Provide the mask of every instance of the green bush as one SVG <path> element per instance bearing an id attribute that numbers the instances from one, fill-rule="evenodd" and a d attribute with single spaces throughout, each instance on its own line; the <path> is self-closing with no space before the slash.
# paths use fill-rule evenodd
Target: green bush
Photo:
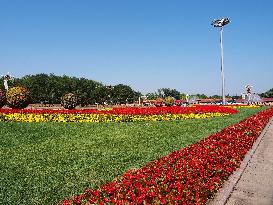
<path id="1" fill-rule="evenodd" d="M 6 95 L 5 90 L 0 89 L 0 108 L 2 108 L 6 103 Z"/>
<path id="2" fill-rule="evenodd" d="M 169 96 L 165 98 L 164 103 L 166 106 L 170 106 L 174 105 L 174 98 L 170 96 Z"/>
<path id="3" fill-rule="evenodd" d="M 7 101 L 7 105 L 11 108 L 16 109 L 21 109 L 25 108 L 29 105 L 30 101 L 30 92 L 25 87 L 17 86 L 18 87 L 13 87 L 9 89 L 8 90 L 6 94 Z"/>
<path id="4" fill-rule="evenodd" d="M 78 100 L 76 95 L 72 93 L 68 93 L 64 95 L 63 95 L 61 99 L 61 105 L 66 109 L 73 109 L 77 106 L 77 102 Z"/>

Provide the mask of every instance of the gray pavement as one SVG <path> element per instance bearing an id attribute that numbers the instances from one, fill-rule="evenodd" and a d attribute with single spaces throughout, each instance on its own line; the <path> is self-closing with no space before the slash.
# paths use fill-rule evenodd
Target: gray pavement
<path id="1" fill-rule="evenodd" d="M 273 119 L 271 119 L 267 126 L 257 140 L 253 146 L 252 150 L 247 154 L 239 169 L 234 173 L 224 185 L 222 189 L 217 194 L 213 200 L 206 203 L 209 205 L 273 205 Z"/>

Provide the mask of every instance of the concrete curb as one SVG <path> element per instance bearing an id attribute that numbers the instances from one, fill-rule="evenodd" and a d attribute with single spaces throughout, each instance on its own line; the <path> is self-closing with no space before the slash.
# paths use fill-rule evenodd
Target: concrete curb
<path id="1" fill-rule="evenodd" d="M 217 192 L 213 199 L 208 200 L 207 205 L 225 205 L 227 202 L 234 188 L 240 179 L 246 168 L 253 155 L 254 155 L 261 141 L 267 132 L 270 125 L 273 125 L 273 117 L 272 117 L 265 127 L 264 129 L 255 142 L 250 150 L 249 150 L 244 159 L 241 163 L 240 167 L 232 174 L 224 184 L 222 188 Z"/>

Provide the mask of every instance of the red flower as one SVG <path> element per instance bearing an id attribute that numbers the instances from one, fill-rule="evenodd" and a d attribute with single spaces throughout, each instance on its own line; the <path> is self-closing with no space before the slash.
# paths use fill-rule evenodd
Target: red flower
<path id="1" fill-rule="evenodd" d="M 193 114 L 202 113 L 222 113 L 233 114 L 239 112 L 235 109 L 221 106 L 215 106 L 209 105 L 211 106 L 206 106 L 184 107 L 177 106 L 169 107 L 156 107 L 140 108 L 128 107 L 124 108 L 102 109 L 85 109 L 79 110 L 75 109 L 71 110 L 64 110 L 42 109 L 24 109 L 20 110 L 12 109 L 0 109 L 0 113 L 10 114 L 13 113 L 20 113 L 25 114 L 23 113 L 42 114 L 100 114 L 123 115 L 148 115 L 171 114 L 186 114 L 195 113 Z"/>
<path id="2" fill-rule="evenodd" d="M 64 200 L 63 205 L 74 204 L 80 204 L 79 201 L 88 197 L 92 198 L 91 203 L 97 203 L 102 204 L 106 203 L 117 204 L 205 204 L 207 200 L 221 187 L 223 183 L 239 165 L 244 156 L 251 147 L 270 119 L 273 115 L 273 108 L 272 108 L 259 113 L 225 129 L 181 150 L 173 152 L 166 156 L 151 162 L 138 170 L 129 170 L 124 175 L 114 182 L 110 182 L 100 187 L 98 190 L 89 192 L 93 194 L 84 194 L 74 197 L 73 201 Z M 99 198 L 102 194 L 105 198 Z"/>

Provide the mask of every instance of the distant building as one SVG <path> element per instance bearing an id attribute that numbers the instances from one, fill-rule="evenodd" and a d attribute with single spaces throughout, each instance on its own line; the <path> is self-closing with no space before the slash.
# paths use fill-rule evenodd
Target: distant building
<path id="1" fill-rule="evenodd" d="M 268 105 L 273 105 L 273 98 L 262 98 L 262 103 Z"/>
<path id="2" fill-rule="evenodd" d="M 199 104 L 222 104 L 222 99 L 210 98 L 206 98 L 208 99 L 200 99 L 198 100 Z M 231 98 L 226 98 L 226 102 L 228 103 L 232 103 L 233 101 L 233 99 Z"/>

